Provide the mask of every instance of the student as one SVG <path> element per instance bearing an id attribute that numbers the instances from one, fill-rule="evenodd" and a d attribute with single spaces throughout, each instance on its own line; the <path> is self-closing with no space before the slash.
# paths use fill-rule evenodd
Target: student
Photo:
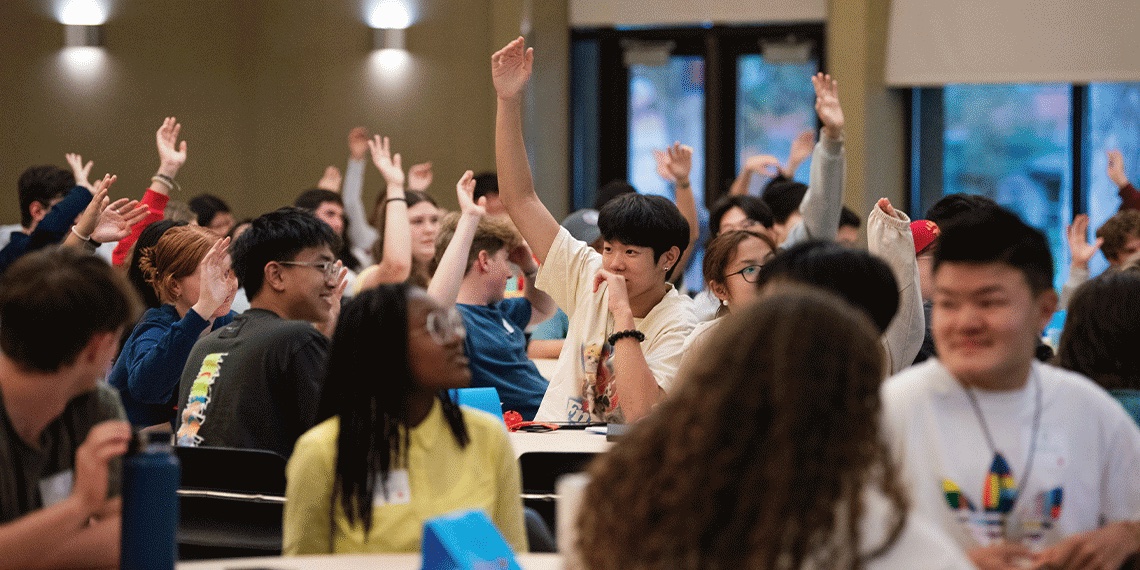
<path id="1" fill-rule="evenodd" d="M 177 390 L 182 371 L 195 343 L 202 335 L 228 325 L 236 315 L 229 308 L 237 288 L 226 250 L 230 244 L 228 238 L 218 239 L 208 230 L 198 226 L 181 226 L 167 230 L 154 246 L 142 249 L 139 263 L 146 276 L 146 280 L 163 304 L 148 310 L 128 338 L 108 378 L 109 383 L 119 390 L 131 424 L 142 427 L 172 422 L 177 404 Z"/>
<path id="2" fill-rule="evenodd" d="M 766 234 L 743 230 L 730 230 L 717 236 L 706 247 L 703 263 L 703 274 L 709 291 L 718 302 L 715 318 L 704 321 L 697 325 L 686 339 L 682 349 L 683 353 L 681 368 L 685 369 L 697 361 L 706 358 L 704 347 L 711 336 L 711 332 L 723 322 L 720 317 L 729 313 L 732 309 L 747 306 L 759 295 L 755 283 L 759 278 L 763 265 L 774 256 L 777 249 L 773 240 Z"/>
<path id="3" fill-rule="evenodd" d="M 857 247 L 859 239 L 859 232 L 862 222 L 858 215 L 848 207 L 843 206 L 840 217 L 839 222 L 836 239 L 837 242 L 848 247 Z"/>
<path id="4" fill-rule="evenodd" d="M 86 176 L 91 163 L 83 170 L 82 159 L 76 155 L 69 155 L 69 163 L 81 169 L 81 179 L 77 179 L 75 174 L 51 165 L 30 167 L 23 172 L 19 180 L 19 198 L 23 231 L 12 232 L 6 245 L 0 251 L 0 274 L 4 271 L 22 255 L 63 241 L 68 234 L 76 218 L 91 201 L 94 191 Z"/>
<path id="5" fill-rule="evenodd" d="M 250 296 L 251 308 L 235 318 L 233 322 L 196 342 L 188 358 L 180 380 L 179 408 L 175 426 L 178 446 L 214 446 L 269 450 L 288 458 L 298 437 L 316 423 L 318 398 L 330 333 L 335 325 L 345 284 L 345 272 L 333 253 L 338 241 L 331 228 L 308 212 L 297 208 L 283 208 L 256 218 L 231 247 L 233 267 L 240 283 Z"/>
<path id="6" fill-rule="evenodd" d="M 177 145 L 181 126 L 174 117 L 166 117 L 156 133 L 156 145 L 159 157 L 159 166 L 155 174 L 151 179 L 152 184 L 144 193 L 140 203 L 150 208 L 148 214 L 140 221 L 132 226 L 130 234 L 115 245 L 112 256 L 112 263 L 118 268 L 128 261 L 133 247 L 145 228 L 164 219 L 166 208 L 170 199 L 170 192 L 181 187 L 174 180 L 187 158 L 187 149 L 186 140 Z"/>
<path id="7" fill-rule="evenodd" d="M 532 330 L 527 350 L 529 357 L 533 359 L 557 359 L 562 350 L 569 327 L 569 318 L 561 309 L 557 309 L 555 315 L 538 325 Z M 600 231 L 597 226 L 599 214 L 597 210 L 586 208 L 572 213 L 562 220 L 560 225 L 565 228 L 575 240 L 588 244 L 593 249 L 601 255 L 603 244 Z"/>
<path id="8" fill-rule="evenodd" d="M 1140 311 L 1140 271 L 1131 270 L 1106 273 L 1086 283 L 1077 289 L 1070 303 L 1055 362 L 1057 366 L 1074 371 L 1093 380 L 1120 401 L 1136 422 L 1140 425 L 1140 349 L 1140 319 L 1136 318 Z"/>
<path id="9" fill-rule="evenodd" d="M 1033 360 L 1040 332 L 1052 316 L 1058 298 L 1052 287 L 1053 265 L 1046 237 L 1003 208 L 984 208 L 954 218 L 944 226 L 934 261 L 933 333 L 939 356 L 891 378 L 883 385 L 884 423 L 888 443 L 902 467 L 917 511 L 931 518 L 963 548 L 981 569 L 1048 565 L 1055 568 L 1119 568 L 1126 557 L 1140 549 L 1140 431 L 1117 402 L 1086 378 Z"/>
<path id="10" fill-rule="evenodd" d="M 225 236 L 233 226 L 235 219 L 228 204 L 223 199 L 211 194 L 201 194 L 190 199 L 187 205 L 194 214 L 198 225 L 209 230 L 220 238 Z"/>
<path id="11" fill-rule="evenodd" d="M 352 294 L 379 284 L 401 282 L 412 276 L 427 276 L 427 265 L 434 252 L 434 232 L 431 236 L 430 254 L 425 255 L 420 248 L 413 250 L 410 214 L 414 212 L 418 229 L 427 209 L 438 216 L 434 203 L 418 205 L 423 195 L 418 191 L 411 191 L 415 187 L 425 188 L 431 179 L 430 164 L 427 165 L 426 180 L 423 175 L 415 176 L 417 166 L 411 169 L 412 176 L 406 177 L 402 167 L 402 156 L 398 153 L 392 154 L 389 138 L 377 135 L 370 139 L 364 127 L 356 127 L 349 134 L 350 159 L 346 172 L 342 205 L 346 221 L 345 235 L 356 245 L 355 255 L 367 265 L 360 273 L 353 284 Z M 385 180 L 386 188 L 374 207 L 372 220 L 365 217 L 363 202 L 364 157 L 366 151 L 370 153 L 374 164 Z M 423 242 L 425 237 L 418 232 L 414 237 Z M 405 181 L 415 184 L 405 191 Z"/>
<path id="12" fill-rule="evenodd" d="M 584 243 L 573 240 L 552 216 L 535 193 L 522 133 L 522 93 L 531 73 L 533 50 L 526 49 L 521 36 L 492 56 L 492 74 L 498 100 L 496 127 L 496 161 L 501 197 L 513 222 L 542 263 L 535 285 L 550 294 L 570 318 L 570 328 L 551 383 L 535 418 L 544 421 L 635 421 L 645 416 L 671 387 L 680 359 L 680 348 L 695 323 L 690 301 L 666 282 L 689 240 L 689 227 L 675 205 L 665 198 L 626 193 L 601 207 L 598 224 L 605 243 L 601 256 Z"/>
<path id="13" fill-rule="evenodd" d="M 483 509 L 516 551 L 527 551 L 519 468 L 502 422 L 483 412 L 458 407 L 448 396 L 448 389 L 466 387 L 472 379 L 463 352 L 464 324 L 454 308 L 448 309 L 417 288 L 398 283 L 365 291 L 347 304 L 331 345 L 320 417 L 325 420 L 302 436 L 288 465 L 283 530 L 284 554 L 376 552 L 418 552 L 425 520 L 462 509 Z M 361 365 L 371 365 L 371 373 L 362 372 Z"/>
<path id="14" fill-rule="evenodd" d="M 355 277 L 355 272 L 361 268 L 361 262 L 355 257 L 353 244 L 348 240 L 347 223 L 344 212 L 344 205 L 340 194 L 326 189 L 314 188 L 301 193 L 294 201 L 294 206 L 311 212 L 319 219 L 329 225 L 340 240 L 341 246 L 336 253 L 338 258 L 350 269 L 350 286 Z"/>
<path id="15" fill-rule="evenodd" d="M 909 512 L 906 495 L 880 436 L 878 391 L 883 365 L 875 328 L 863 313 L 830 294 L 811 288 L 782 291 L 735 311 L 717 331 L 706 352 L 654 414 L 644 420 L 593 465 L 578 517 L 580 567 L 594 569 L 655 568 L 917 568 L 964 569 L 972 567 L 951 541 L 924 518 Z"/>
<path id="16" fill-rule="evenodd" d="M 118 459 L 127 449 L 131 431 L 114 389 L 99 382 L 113 361 L 123 327 L 133 321 L 138 311 L 137 300 L 123 276 L 98 257 L 70 248 L 52 248 L 26 255 L 10 267 L 0 282 L 0 434 L 0 565 L 13 568 L 118 567 L 120 518 Z"/>
<path id="17" fill-rule="evenodd" d="M 552 297 L 533 286 L 538 267 L 529 248 L 506 219 L 486 216 L 486 197 L 480 197 L 478 205 L 474 201 L 475 182 L 472 171 L 467 171 L 457 185 L 458 203 L 462 213 L 449 215 L 445 220 L 437 241 L 438 266 L 428 292 L 443 307 L 455 306 L 462 316 L 466 330 L 465 346 L 472 374 L 471 387 L 496 387 L 505 411 L 517 411 L 529 422 L 535 415 L 549 384 L 528 357 L 524 329 L 548 319 L 557 309 Z M 522 269 L 526 279 L 522 297 L 504 299 L 505 283 L 514 276 L 512 264 Z"/>

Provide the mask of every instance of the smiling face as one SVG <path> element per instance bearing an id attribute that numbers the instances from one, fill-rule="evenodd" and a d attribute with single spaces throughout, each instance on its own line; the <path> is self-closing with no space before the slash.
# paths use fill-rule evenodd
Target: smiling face
<path id="1" fill-rule="evenodd" d="M 412 254 L 415 259 L 423 263 L 429 263 L 435 255 L 435 239 L 440 229 L 440 213 L 437 207 L 429 202 L 421 201 L 408 209 L 408 217 L 410 226 L 412 250 Z"/>
<path id="2" fill-rule="evenodd" d="M 456 318 L 460 326 L 462 321 L 455 309 L 445 309 L 423 291 L 411 291 L 408 300 L 408 357 L 413 379 L 420 388 L 430 391 L 469 387 L 471 376 L 464 350 L 464 336 L 457 332 Z"/>
<path id="3" fill-rule="evenodd" d="M 662 254 L 658 260 L 654 261 L 654 252 L 652 248 L 625 244 L 617 240 L 603 242 L 602 255 L 604 269 L 626 278 L 628 297 L 632 299 L 664 284 L 666 268 L 671 267 L 679 256 L 674 248 Z"/>
<path id="4" fill-rule="evenodd" d="M 1056 296 L 1051 289 L 1034 295 L 1022 272 L 1009 265 L 998 263 L 975 264 L 945 261 L 935 270 L 932 318 L 932 331 L 939 359 L 959 382 L 985 389 L 1016 389 L 1025 383 L 1030 364 L 1034 357 L 1039 335 L 1056 307 Z"/>
<path id="5" fill-rule="evenodd" d="M 327 321 L 334 301 L 334 294 L 337 284 L 335 279 L 326 278 L 325 272 L 318 267 L 305 265 L 281 265 L 282 285 L 287 302 L 288 315 L 280 315 L 284 318 L 302 320 L 320 324 Z M 302 249 L 291 261 L 306 263 L 335 262 L 336 258 L 330 248 L 327 245 Z"/>

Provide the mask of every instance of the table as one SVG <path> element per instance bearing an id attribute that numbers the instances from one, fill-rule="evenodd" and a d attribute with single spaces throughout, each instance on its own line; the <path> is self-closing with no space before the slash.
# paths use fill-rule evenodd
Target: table
<path id="1" fill-rule="evenodd" d="M 604 453 L 614 444 L 606 440 L 605 435 L 582 429 L 568 429 L 564 428 L 550 432 L 513 432 L 508 434 L 517 459 L 526 453 L 537 452 L 590 453 Z"/>
<path id="2" fill-rule="evenodd" d="M 419 553 L 409 554 L 329 555 L 322 555 L 291 557 L 269 557 L 225 559 L 180 563 L 175 567 L 179 570 L 305 570 L 311 569 L 346 570 L 373 570 L 377 569 L 394 570 L 420 570 L 422 561 Z M 563 566 L 561 556 L 556 554 L 525 553 L 516 555 L 521 567 L 527 570 L 561 570 Z"/>

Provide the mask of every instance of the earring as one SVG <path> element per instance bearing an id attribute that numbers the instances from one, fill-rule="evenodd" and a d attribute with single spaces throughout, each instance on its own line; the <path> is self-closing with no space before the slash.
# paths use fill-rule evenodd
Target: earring
<path id="1" fill-rule="evenodd" d="M 663 269 L 667 272 L 669 271 L 670 267 L 667 266 Z"/>
<path id="2" fill-rule="evenodd" d="M 721 305 L 726 307 L 728 306 L 728 302 L 726 299 L 722 299 L 721 301 Z"/>

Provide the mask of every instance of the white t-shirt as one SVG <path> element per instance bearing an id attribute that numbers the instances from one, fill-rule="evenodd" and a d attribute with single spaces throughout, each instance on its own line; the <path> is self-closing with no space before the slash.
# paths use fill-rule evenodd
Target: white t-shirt
<path id="1" fill-rule="evenodd" d="M 593 292 L 593 279 L 602 265 L 602 256 L 582 242 L 575 240 L 565 228 L 560 229 L 536 278 L 536 287 L 548 293 L 569 317 L 568 332 L 550 383 L 536 416 L 535 421 L 578 422 L 623 421 L 619 402 L 615 402 L 612 348 L 606 341 L 613 332 L 613 320 L 608 309 L 608 290 L 604 284 L 597 293 Z M 647 337 L 641 346 L 656 383 L 668 393 L 678 370 L 684 341 L 696 323 L 692 308 L 692 300 L 670 287 L 664 298 L 642 319 L 635 319 L 635 327 Z"/>
<path id="2" fill-rule="evenodd" d="M 863 566 L 868 570 L 885 570 L 907 568 L 921 568 L 929 570 L 966 570 L 976 568 L 948 535 L 922 514 L 912 509 L 908 514 L 901 533 L 888 550 L 878 557 L 868 560 Z M 884 543 L 891 528 L 893 510 L 889 500 L 878 487 L 868 486 L 864 491 L 864 512 L 859 524 L 861 545 L 859 550 L 864 554 L 869 553 Z"/>
<path id="3" fill-rule="evenodd" d="M 1007 459 L 1011 482 L 1020 485 L 1026 468 L 1037 405 L 1037 385 L 1041 390 L 1040 422 L 1031 473 L 1006 520 L 985 511 L 984 490 L 994 458 L 981 424 L 964 389 L 935 358 L 890 378 L 882 387 L 885 437 L 911 489 L 915 510 L 930 518 L 967 550 L 989 544 L 1002 535 L 1004 525 L 1006 536 L 1035 550 L 1047 547 L 1070 535 L 1099 528 L 1106 522 L 1140 519 L 1140 431 L 1118 403 L 1101 388 L 1077 373 L 1035 362 L 1025 387 L 1009 392 L 974 391 L 997 450 Z"/>

